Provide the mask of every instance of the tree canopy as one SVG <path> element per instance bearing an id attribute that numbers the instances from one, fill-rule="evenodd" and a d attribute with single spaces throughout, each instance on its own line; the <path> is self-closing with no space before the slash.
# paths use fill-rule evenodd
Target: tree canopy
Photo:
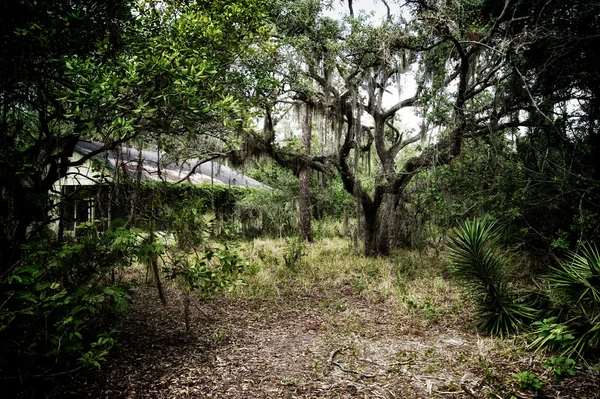
<path id="1" fill-rule="evenodd" d="M 415 232 L 433 220 L 440 236 L 465 218 L 488 217 L 506 224 L 513 244 L 548 254 L 551 249 L 570 250 L 599 238 L 600 192 L 600 88 L 599 55 L 600 5 L 597 1 L 521 0 L 432 0 L 380 1 L 382 15 L 365 13 L 354 1 L 278 0 L 184 1 L 123 0 L 95 1 L 8 0 L 0 16 L 0 310 L 0 343 L 6 344 L 0 355 L 0 367 L 16 361 L 19 375 L 51 370 L 65 352 L 64 369 L 79 355 L 78 362 L 98 366 L 112 342 L 107 331 L 83 338 L 104 311 L 103 300 L 120 309 L 125 293 L 110 272 L 135 260 L 152 266 L 159 281 L 158 254 L 163 250 L 154 240 L 156 214 L 168 214 L 179 232 L 206 251 L 195 264 L 174 253 L 170 267 L 171 275 L 186 278 L 188 289 L 201 287 L 192 280 L 201 277 L 211 289 L 218 286 L 207 268 L 216 250 L 206 243 L 213 227 L 198 214 L 204 205 L 185 197 L 185 206 L 149 211 L 143 241 L 131 222 L 96 232 L 94 223 L 83 227 L 92 231 L 70 241 L 49 232 L 51 222 L 61 219 L 62 195 L 55 186 L 72 168 L 124 143 L 160 150 L 170 159 L 228 159 L 236 165 L 266 156 L 290 171 L 271 179 L 288 187 L 298 178 L 298 221 L 301 237 L 313 240 L 310 222 L 327 206 L 348 225 L 352 213 L 367 256 L 389 255 L 393 249 L 415 246 Z M 327 202 L 313 192 L 331 184 L 342 188 L 354 199 L 354 210 L 339 191 Z M 82 139 L 102 142 L 104 147 L 73 159 L 75 144 Z M 239 258 L 223 256 L 231 248 L 226 244 L 220 267 L 236 273 Z M 291 194 L 256 194 L 257 201 L 287 201 Z M 180 245 L 176 250 L 191 255 L 194 245 Z M 287 222 L 276 219 L 275 226 L 281 235 Z M 267 167 L 255 173 L 266 175 L 281 173 Z M 295 202 L 282 215 L 296 213 Z M 194 222 L 208 230 L 194 231 Z M 221 285 L 232 283 L 228 274 Z"/>

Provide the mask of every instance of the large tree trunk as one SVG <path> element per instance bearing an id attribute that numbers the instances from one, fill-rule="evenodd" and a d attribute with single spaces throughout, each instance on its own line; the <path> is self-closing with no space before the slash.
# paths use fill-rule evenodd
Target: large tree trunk
<path id="1" fill-rule="evenodd" d="M 310 200 L 310 165 L 303 165 L 299 172 L 299 233 L 303 240 L 310 242 L 314 241 L 313 240 L 311 229 Z M 307 155 L 310 155 L 311 147 L 312 123 L 312 106 L 307 104 L 305 107 L 305 114 L 302 120 L 302 144 Z"/>
<path id="2" fill-rule="evenodd" d="M 387 213 L 382 211 L 385 207 L 380 203 L 363 203 L 364 221 L 364 254 L 369 257 L 384 256 L 389 255 L 390 248 L 389 243 L 389 227 Z"/>
<path id="3" fill-rule="evenodd" d="M 411 240 L 411 232 L 414 226 L 413 221 L 407 211 L 406 206 L 408 202 L 404 192 L 390 196 L 387 206 L 387 211 L 389 215 L 390 231 L 390 245 L 394 248 L 413 248 L 413 243 Z"/>

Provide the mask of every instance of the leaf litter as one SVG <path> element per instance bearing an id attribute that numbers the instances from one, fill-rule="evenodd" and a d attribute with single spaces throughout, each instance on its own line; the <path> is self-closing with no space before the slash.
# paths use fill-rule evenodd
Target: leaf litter
<path id="1" fill-rule="evenodd" d="M 536 373 L 547 383 L 539 397 L 558 398 L 598 398 L 598 372 L 579 370 L 576 376 L 559 383 L 543 372 L 541 356 L 522 350 L 523 342 L 482 337 L 474 329 L 472 320 L 452 314 L 424 317 L 422 313 L 409 311 L 397 301 L 363 297 L 347 289 L 273 298 L 242 298 L 220 295 L 207 302 L 195 301 L 192 307 L 192 332 L 185 332 L 180 294 L 173 286 L 167 290 L 169 303 L 163 307 L 153 287 L 140 285 L 136 290 L 132 306 L 123 317 L 118 338 L 121 344 L 102 368 L 66 376 L 57 381 L 51 397 L 57 398 L 316 398 L 535 398 L 535 392 L 521 392 L 513 374 L 526 370 Z"/>

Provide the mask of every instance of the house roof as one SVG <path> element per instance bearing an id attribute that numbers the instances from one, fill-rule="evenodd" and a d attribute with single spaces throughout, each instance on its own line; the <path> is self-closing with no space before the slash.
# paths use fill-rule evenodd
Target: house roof
<path id="1" fill-rule="evenodd" d="M 232 169 L 215 161 L 209 161 L 198 165 L 199 161 L 194 159 L 178 162 L 166 162 L 159 152 L 155 151 L 140 150 L 130 147 L 119 146 L 114 150 L 109 150 L 93 157 L 107 163 L 108 167 L 114 170 L 118 169 L 126 172 L 133 177 L 138 173 L 138 161 L 141 160 L 141 179 L 170 182 L 176 182 L 185 181 L 196 184 L 205 183 L 222 184 L 232 186 L 259 188 L 267 188 L 263 184 Z M 105 144 L 80 140 L 75 147 L 75 151 L 83 155 L 102 148 Z"/>

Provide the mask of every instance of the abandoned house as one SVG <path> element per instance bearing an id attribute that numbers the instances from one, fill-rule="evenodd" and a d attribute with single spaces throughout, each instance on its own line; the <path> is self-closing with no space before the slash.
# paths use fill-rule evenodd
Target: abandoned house
<path id="1" fill-rule="evenodd" d="M 131 181 L 140 180 L 174 183 L 208 184 L 233 187 L 266 188 L 263 184 L 215 161 L 209 161 L 198 165 L 198 161 L 193 159 L 180 162 L 167 161 L 165 156 L 157 151 L 140 150 L 129 147 L 122 146 L 98 154 L 87 160 L 82 166 L 69 168 L 66 176 L 56 183 L 54 191 L 59 198 L 57 210 L 60 216 L 54 228 L 60 237 L 76 235 L 79 223 L 102 219 L 109 220 L 126 217 L 131 206 L 119 190 L 120 185 L 112 185 L 113 182 L 127 179 Z M 102 143 L 86 141 L 78 141 L 71 160 L 78 160 L 87 154 L 102 148 Z"/>

